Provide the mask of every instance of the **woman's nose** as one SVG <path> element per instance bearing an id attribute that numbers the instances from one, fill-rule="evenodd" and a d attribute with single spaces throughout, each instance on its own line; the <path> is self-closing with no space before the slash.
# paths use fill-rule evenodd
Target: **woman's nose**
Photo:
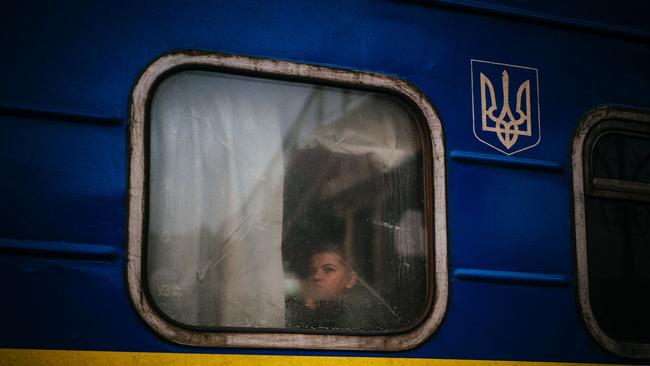
<path id="1" fill-rule="evenodd" d="M 315 270 L 313 274 L 313 279 L 314 281 L 318 281 L 322 279 L 322 271 L 318 270 Z"/>

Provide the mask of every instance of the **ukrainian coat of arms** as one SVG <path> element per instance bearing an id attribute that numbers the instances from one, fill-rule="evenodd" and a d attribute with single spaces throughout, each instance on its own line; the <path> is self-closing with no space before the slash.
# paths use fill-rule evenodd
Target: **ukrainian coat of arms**
<path id="1" fill-rule="evenodd" d="M 534 68 L 477 60 L 471 60 L 473 127 L 474 134 L 479 141 L 507 155 L 512 155 L 536 146 L 541 140 L 541 132 L 539 102 L 538 71 Z"/>

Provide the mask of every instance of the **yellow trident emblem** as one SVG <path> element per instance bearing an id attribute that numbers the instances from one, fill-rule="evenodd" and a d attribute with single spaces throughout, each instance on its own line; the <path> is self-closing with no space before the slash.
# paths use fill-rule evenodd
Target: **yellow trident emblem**
<path id="1" fill-rule="evenodd" d="M 507 71 L 503 70 L 502 75 L 503 105 L 499 114 L 495 115 L 497 111 L 497 103 L 494 88 L 490 80 L 482 73 L 480 73 L 481 106 L 482 116 L 482 130 L 496 133 L 500 142 L 509 150 L 516 142 L 519 136 L 531 136 L 532 129 L 531 122 L 530 80 L 527 80 L 519 86 L 516 96 L 516 105 L 515 112 L 517 116 L 516 118 L 509 105 L 509 77 Z M 489 107 L 486 98 L 486 91 L 489 92 Z M 522 110 L 522 106 L 525 102 L 525 110 Z"/>

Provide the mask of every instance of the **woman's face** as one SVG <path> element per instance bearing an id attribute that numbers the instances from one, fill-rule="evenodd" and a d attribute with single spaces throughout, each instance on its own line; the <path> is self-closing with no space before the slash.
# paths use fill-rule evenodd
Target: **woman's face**
<path id="1" fill-rule="evenodd" d="M 311 263 L 310 274 L 307 280 L 308 289 L 306 294 L 315 300 L 334 300 L 341 297 L 346 291 L 354 286 L 356 282 L 356 274 L 349 269 L 344 263 L 342 259 L 337 253 L 330 251 L 314 254 L 311 259 Z"/>

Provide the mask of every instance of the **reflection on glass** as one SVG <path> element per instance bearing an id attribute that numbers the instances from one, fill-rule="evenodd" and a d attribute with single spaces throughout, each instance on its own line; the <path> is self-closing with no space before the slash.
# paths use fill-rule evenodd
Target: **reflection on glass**
<path id="1" fill-rule="evenodd" d="M 640 190 L 635 197 L 607 198 L 594 195 L 586 197 L 589 283 L 590 299 L 593 312 L 601 328 L 611 337 L 620 341 L 643 343 L 650 343 L 650 261 L 650 204 L 640 201 L 647 190 Z M 594 177 L 641 183 L 650 183 L 650 139 L 639 134 L 611 132 L 602 136 L 596 141 L 593 152 L 592 169 Z M 618 189 L 625 194 L 625 187 Z"/>
<path id="2" fill-rule="evenodd" d="M 234 327 L 353 333 L 395 332 L 415 325 L 425 312 L 432 289 L 427 277 L 428 247 L 425 234 L 422 136 L 412 107 L 394 96 L 373 92 L 199 71 L 182 71 L 167 78 L 156 88 L 151 109 L 149 152 L 149 212 L 146 275 L 153 302 L 164 315 L 182 325 L 209 328 Z"/>
<path id="3" fill-rule="evenodd" d="M 587 200 L 587 237 L 589 245 L 588 255 L 589 265 L 589 287 L 591 303 L 594 314 L 600 326 L 609 336 L 622 341 L 645 343 L 650 343 L 650 204 L 646 203 L 593 197 Z"/>
<path id="4" fill-rule="evenodd" d="M 626 134 L 611 133 L 605 135 L 598 140 L 594 148 L 593 159 L 593 173 L 595 177 L 615 179 L 645 183 L 650 183 L 650 139 Z"/>

